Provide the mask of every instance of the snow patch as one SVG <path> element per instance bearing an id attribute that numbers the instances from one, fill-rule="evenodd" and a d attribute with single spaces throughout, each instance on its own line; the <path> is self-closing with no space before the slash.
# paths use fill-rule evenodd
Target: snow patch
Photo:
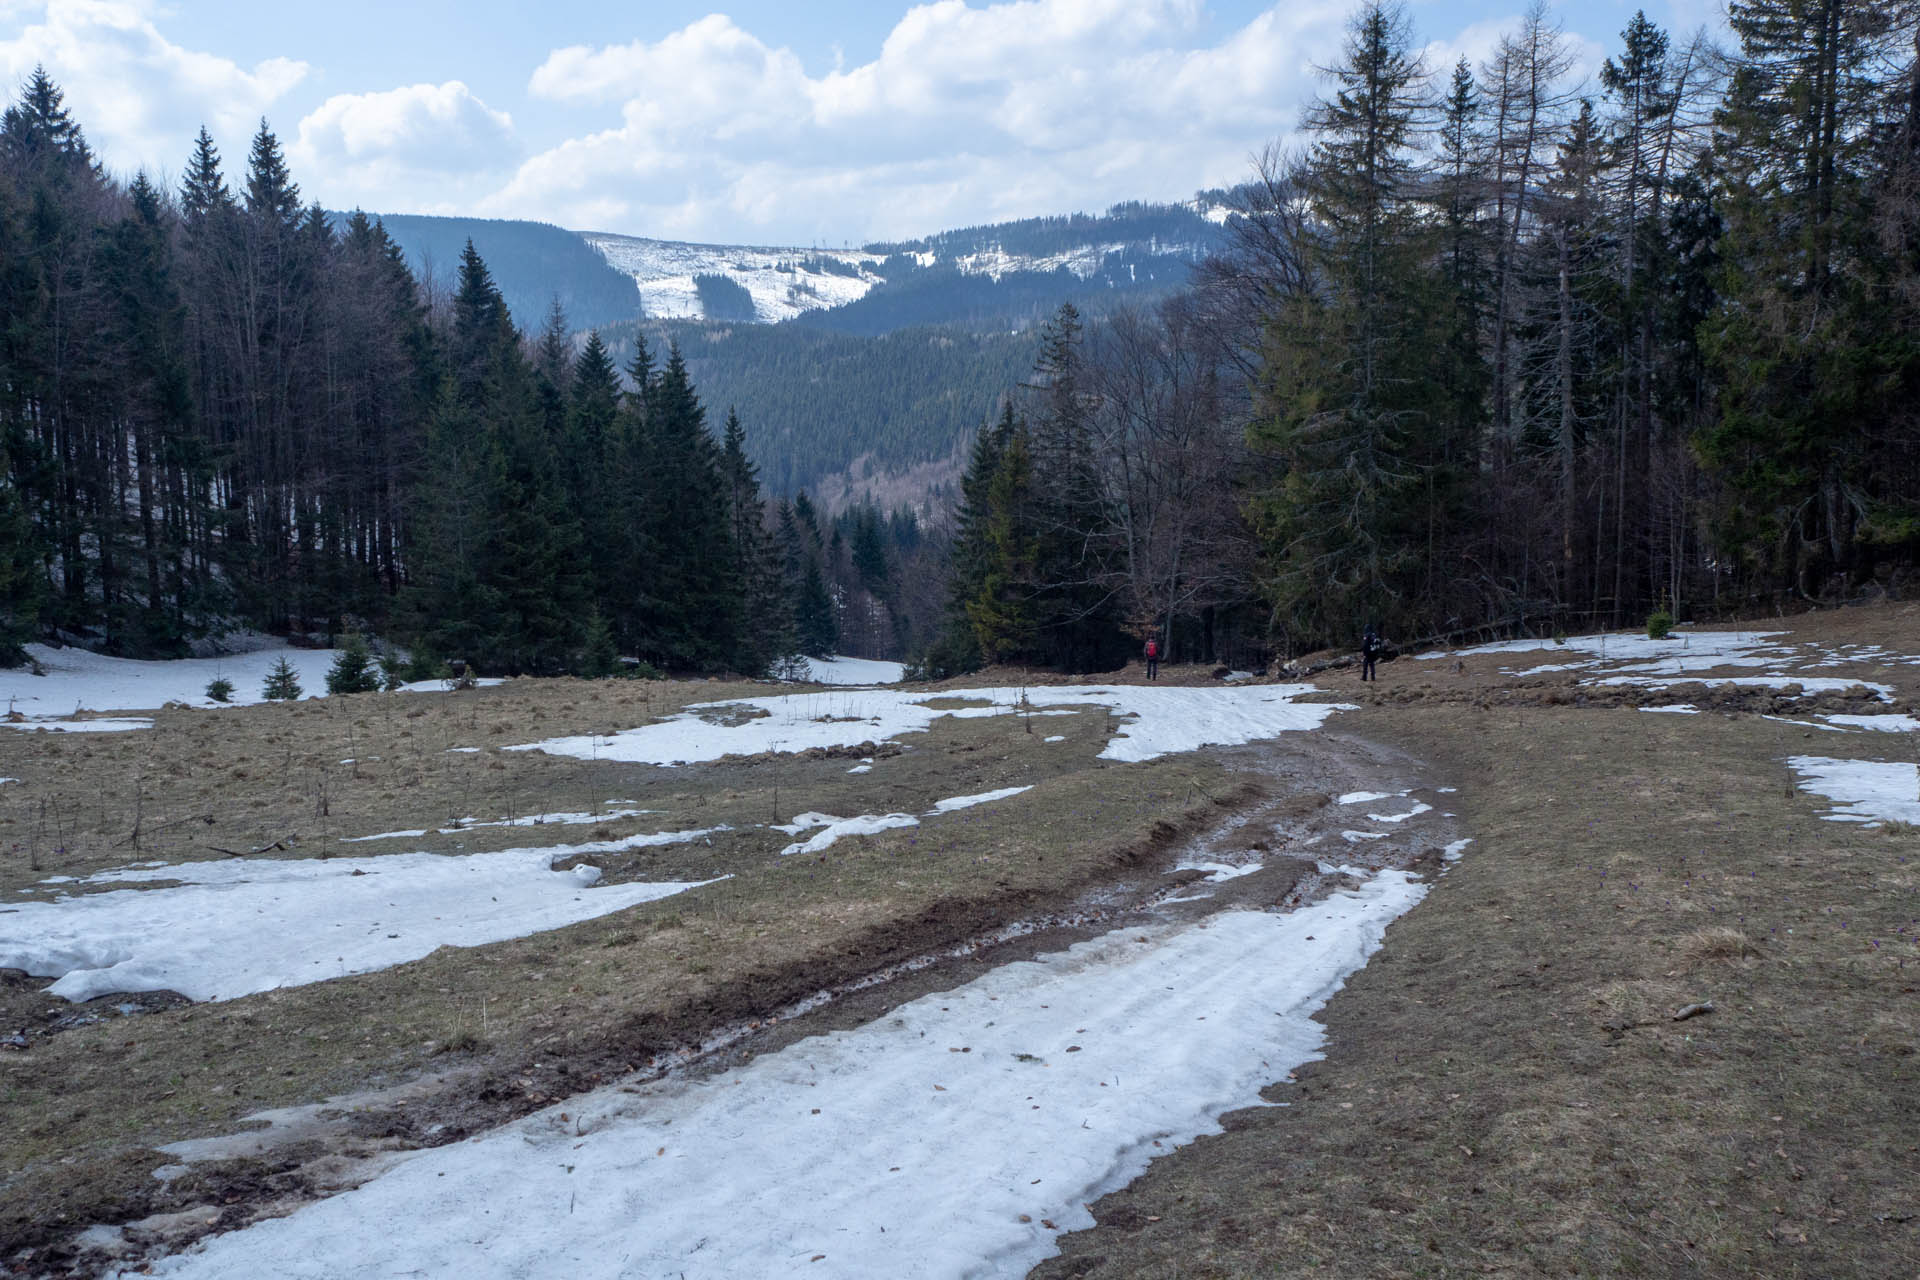
<path id="1" fill-rule="evenodd" d="M 331 859 L 246 859 L 124 868 L 87 877 L 84 884 L 177 882 L 175 887 L 133 888 L 58 897 L 55 901 L 0 904 L 0 966 L 56 979 L 51 993 L 76 1002 L 115 992 L 171 990 L 197 1001 L 220 1000 L 385 968 L 419 958 L 444 945 L 475 946 L 553 929 L 710 883 L 632 883 L 594 888 L 602 873 L 590 865 L 554 872 L 553 862 L 577 854 L 692 840 L 709 832 L 690 830 L 594 844 L 452 856 L 418 853 Z"/>
<path id="2" fill-rule="evenodd" d="M 45 674 L 34 675 L 30 666 L 0 670 L 0 703 L 31 718 L 19 728 L 45 727 L 73 731 L 108 731 L 151 728 L 151 721 L 72 721 L 75 711 L 124 711 L 154 709 L 174 702 L 205 710 L 265 702 L 262 691 L 269 672 L 284 658 L 293 670 L 306 698 L 325 697 L 327 674 L 338 656 L 338 650 L 297 649 L 275 642 L 245 652 L 216 657 L 163 660 L 138 660 L 105 656 L 77 648 L 28 644 L 25 650 Z M 225 679 L 234 687 L 225 704 L 206 696 L 206 687 L 216 679 Z M 406 687 L 417 690 L 445 690 L 446 682 L 432 681 Z M 479 683 L 499 684 L 497 679 Z"/>
<path id="3" fill-rule="evenodd" d="M 1862 730 L 1895 733 L 1913 732 L 1920 729 L 1920 721 L 1909 715 L 1893 714 L 1871 715 L 1829 714 L 1820 717 L 1832 724 Z"/>
<path id="4" fill-rule="evenodd" d="M 1085 1204 L 1132 1181 L 1152 1159 L 1217 1128 L 1223 1111 L 1261 1104 L 1260 1089 L 1319 1053 L 1325 1032 L 1311 1017 L 1380 944 L 1385 927 L 1426 891 L 1402 872 L 1382 872 L 1356 889 L 1286 915 L 1232 911 L 1200 924 L 1117 931 L 1055 954 L 1004 966 L 961 988 L 916 999 L 867 1026 L 808 1039 L 711 1079 L 680 1077 L 582 1095 L 484 1137 L 429 1150 L 357 1189 L 223 1237 L 156 1265 L 156 1274 L 198 1278 L 429 1274 L 492 1279 L 562 1273 L 575 1280 L 684 1275 L 689 1280 L 795 1274 L 816 1258 L 832 1277 L 1020 1275 L 1057 1250 L 1055 1232 L 1092 1226 Z"/>
<path id="5" fill-rule="evenodd" d="M 807 814 L 796 817 L 792 833 L 814 826 L 822 826 L 821 830 L 809 839 L 792 843 L 780 850 L 781 856 L 822 852 L 844 836 L 868 835 L 891 829 L 919 825 L 919 818 L 911 814 L 893 813 L 882 815 L 864 815 L 843 819 L 820 814 Z"/>
<path id="6" fill-rule="evenodd" d="M 101 717 L 83 720 L 71 719 L 34 720 L 19 722 L 1 722 L 7 727 L 25 731 L 48 731 L 94 733 L 101 732 L 121 732 L 151 729 L 154 721 L 149 718 L 127 717 Z"/>
<path id="7" fill-rule="evenodd" d="M 1351 704 L 1294 702 L 1315 689 L 1306 683 L 1204 689 L 1126 686 L 1048 686 L 938 691 L 843 689 L 830 692 L 770 696 L 695 705 L 666 720 L 606 736 L 562 737 L 504 748 L 611 761 L 676 765 L 765 752 L 796 753 L 812 748 L 845 747 L 924 731 L 943 714 L 962 718 L 1011 714 L 1026 706 L 1073 709 L 1033 714 L 1073 714 L 1073 710 L 1100 707 L 1132 720 L 1120 727 L 1100 754 L 1103 759 L 1138 762 L 1209 746 L 1233 745 L 1317 727 L 1336 711 L 1353 709 Z M 738 723 L 713 723 L 703 713 L 725 708 Z M 955 708 L 934 708 L 928 702 L 971 704 Z"/>
<path id="8" fill-rule="evenodd" d="M 928 815 L 955 811 L 1021 794 L 1033 788 L 1030 784 L 969 795 L 948 798 L 937 801 Z"/>
<path id="9" fill-rule="evenodd" d="M 1397 814 L 1382 814 L 1369 812 L 1365 816 L 1372 820 L 1390 823 L 1397 823 L 1406 821 L 1418 815 L 1432 810 L 1432 806 L 1415 800 L 1413 808 L 1405 812 Z"/>
<path id="10" fill-rule="evenodd" d="M 900 683 L 904 674 L 904 664 L 896 662 L 836 656 L 825 659 L 804 658 L 808 679 L 814 683 L 835 686 L 861 686 Z"/>
<path id="11" fill-rule="evenodd" d="M 1837 808 L 1822 816 L 1829 821 L 1854 822 L 1875 826 L 1886 821 L 1920 824 L 1920 768 L 1913 763 L 1839 759 L 1810 756 L 1794 756 L 1787 761 L 1799 776 L 1800 789 L 1836 802 Z"/>

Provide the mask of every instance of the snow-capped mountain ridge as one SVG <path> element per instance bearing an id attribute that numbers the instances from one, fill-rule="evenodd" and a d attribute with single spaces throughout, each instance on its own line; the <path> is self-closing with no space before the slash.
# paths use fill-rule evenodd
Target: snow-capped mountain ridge
<path id="1" fill-rule="evenodd" d="M 705 244 L 602 232 L 579 233 L 614 269 L 632 278 L 648 317 L 776 323 L 858 302 L 877 290 L 923 289 L 940 279 L 984 279 L 998 284 L 1012 277 L 1066 276 L 1104 288 L 1130 288 L 1148 279 L 1165 283 L 1218 246 L 1229 205 L 1205 195 L 1177 205 L 1120 204 L 1104 214 L 1043 218 L 947 231 L 915 241 L 870 244 L 858 249 Z"/>
<path id="2" fill-rule="evenodd" d="M 657 318 L 692 319 L 730 319 L 743 317 L 710 316 L 699 291 L 698 277 L 720 277 L 735 282 L 751 297 L 756 322 L 776 323 L 815 309 L 838 306 L 857 300 L 884 278 L 874 268 L 882 259 L 862 251 L 841 251 L 771 246 L 715 245 L 660 240 L 601 232 L 583 232 L 580 236 L 615 269 L 634 278 L 646 315 Z"/>

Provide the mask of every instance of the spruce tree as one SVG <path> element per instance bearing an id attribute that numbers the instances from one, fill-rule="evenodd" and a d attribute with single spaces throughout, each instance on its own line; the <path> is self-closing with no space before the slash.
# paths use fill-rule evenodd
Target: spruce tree
<path id="1" fill-rule="evenodd" d="M 1355 633 L 1370 619 L 1391 628 L 1411 623 L 1428 576 L 1422 553 L 1442 541 L 1432 531 L 1444 518 L 1428 504 L 1450 487 L 1430 485 L 1427 473 L 1447 458 L 1433 410 L 1444 403 L 1446 343 L 1427 221 L 1420 213 L 1416 139 L 1429 123 L 1425 77 L 1403 12 L 1375 3 L 1352 20 L 1343 59 L 1331 71 L 1335 92 L 1306 113 L 1314 144 L 1295 181 L 1313 214 L 1297 248 L 1314 273 L 1316 287 L 1283 301 L 1267 327 L 1260 387 L 1264 412 L 1251 437 L 1278 462 L 1284 479 L 1255 498 L 1254 514 L 1267 551 L 1267 590 L 1280 611 L 1317 643 Z"/>
<path id="2" fill-rule="evenodd" d="M 978 585 L 963 605 L 981 655 L 990 663 L 1030 662 L 1040 655 L 1042 618 L 1036 605 L 1040 587 L 1041 536 L 1035 520 L 1034 478 L 1028 436 L 1022 424 L 1005 443 L 987 489 L 982 532 L 984 566 Z"/>
<path id="3" fill-rule="evenodd" d="M 282 655 L 270 670 L 263 687 L 263 697 L 268 701 L 296 700 L 302 695 L 302 689 L 295 670 L 286 657 Z"/>
<path id="4" fill-rule="evenodd" d="M 795 609 L 798 644 L 801 651 L 811 656 L 823 658 L 831 656 L 837 648 L 839 635 L 835 606 L 819 563 L 810 557 L 804 564 L 801 589 Z"/>
<path id="5" fill-rule="evenodd" d="M 569 368 L 565 443 L 561 450 L 562 473 L 580 521 L 591 578 L 590 591 L 596 599 L 613 590 L 622 570 L 622 527 L 631 514 L 620 500 L 616 477 L 619 448 L 619 375 L 598 332 L 594 330 Z"/>
<path id="6" fill-rule="evenodd" d="M 330 667 L 326 677 L 327 690 L 331 694 L 342 694 L 379 691 L 383 684 L 382 674 L 371 648 L 363 635 L 357 631 L 347 634 L 341 650 Z"/>
<path id="7" fill-rule="evenodd" d="M 1725 188 L 1718 288 L 1724 301 L 1703 327 L 1703 344 L 1720 388 L 1719 413 L 1698 435 L 1697 447 L 1734 499 L 1722 509 L 1720 534 L 1747 566 L 1806 595 L 1819 595 L 1834 576 L 1861 569 L 1861 526 L 1864 515 L 1889 500 L 1908 503 L 1878 481 L 1889 470 L 1879 440 L 1910 403 L 1912 345 L 1887 342 L 1903 328 L 1872 284 L 1874 268 L 1861 257 L 1871 216 L 1875 129 L 1884 109 L 1875 65 L 1892 57 L 1903 35 L 1889 5 L 1831 0 L 1734 0 L 1728 18 L 1743 48 L 1719 122 L 1715 151 Z"/>
<path id="8" fill-rule="evenodd" d="M 718 670 L 737 652 L 742 621 L 741 592 L 732 551 L 719 451 L 705 428 L 705 414 L 676 346 L 647 398 L 647 418 L 639 432 L 645 465 L 639 514 L 649 559 L 639 585 L 643 594 L 641 646 L 645 656 L 663 669 Z"/>
<path id="9" fill-rule="evenodd" d="M 574 674 L 591 679 L 605 678 L 616 673 L 619 663 L 619 656 L 611 628 L 602 614 L 595 610 L 589 617 L 584 633 L 579 657 L 574 667 Z"/>
<path id="10" fill-rule="evenodd" d="M 775 660 L 791 655 L 797 647 L 792 598 L 785 585 L 780 544 L 767 527 L 757 470 L 747 454 L 744 428 L 731 408 L 723 430 L 720 468 L 727 500 L 733 573 L 741 594 L 741 621 L 736 648 L 727 665 L 754 676 L 764 673 Z"/>

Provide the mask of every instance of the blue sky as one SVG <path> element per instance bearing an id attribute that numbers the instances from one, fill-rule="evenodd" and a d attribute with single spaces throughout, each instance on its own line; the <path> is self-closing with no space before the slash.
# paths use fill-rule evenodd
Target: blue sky
<path id="1" fill-rule="evenodd" d="M 1353 0 L 946 0 L 920 5 L 853 0 L 650 0 L 622 5 L 432 0 L 422 3 L 267 4 L 246 0 L 0 0 L 0 73 L 16 86 L 37 62 L 48 66 L 109 167 L 172 179 L 203 122 L 236 170 L 262 116 L 282 139 L 304 192 L 331 207 L 541 219 L 580 229 L 734 243 L 838 245 L 1034 214 L 1095 210 L 1124 199 L 1176 199 L 1244 177 L 1254 151 L 1289 133 L 1322 65 L 1336 53 Z M 1414 0 L 1409 9 L 1437 67 L 1484 56 L 1522 7 L 1493 0 Z M 1615 36 L 1639 3 L 1591 0 L 1555 10 L 1589 69 L 1614 48 Z M 1678 35 L 1719 18 L 1714 0 L 1646 0 L 1648 15 Z"/>

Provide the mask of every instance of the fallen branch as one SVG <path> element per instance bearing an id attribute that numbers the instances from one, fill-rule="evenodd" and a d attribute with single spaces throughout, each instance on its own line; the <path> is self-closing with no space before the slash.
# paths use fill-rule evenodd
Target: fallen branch
<path id="1" fill-rule="evenodd" d="M 1710 1000 L 1684 1006 L 1672 1015 L 1672 1021 L 1683 1021 L 1698 1016 L 1710 1013 L 1715 1011 L 1715 1007 Z"/>
<path id="2" fill-rule="evenodd" d="M 165 830 L 173 826 L 195 821 L 203 822 L 207 825 L 213 825 L 215 819 L 212 814 L 201 814 L 180 818 L 145 829 L 146 834 L 154 831 Z M 129 836 L 116 843 L 115 847 L 129 843 L 136 837 L 131 832 Z"/>
<path id="3" fill-rule="evenodd" d="M 246 857 L 255 856 L 269 851 L 285 849 L 284 839 L 244 852 L 235 851 L 216 846 L 206 846 L 214 851 L 230 857 Z"/>

